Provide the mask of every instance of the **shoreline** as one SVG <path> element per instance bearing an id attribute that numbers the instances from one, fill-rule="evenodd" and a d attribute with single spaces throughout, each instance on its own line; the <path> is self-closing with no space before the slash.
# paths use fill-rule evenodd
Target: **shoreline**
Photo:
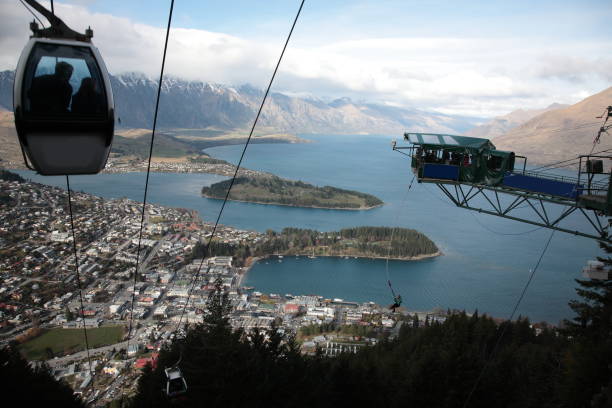
<path id="1" fill-rule="evenodd" d="M 228 197 L 228 201 L 233 201 L 237 202 L 250 203 L 264 205 L 271 205 L 292 207 L 301 208 L 308 208 L 330 210 L 338 210 L 361 211 L 365 211 L 381 207 L 386 204 L 384 202 L 381 204 L 375 206 L 355 208 L 330 207 L 310 206 L 305 206 L 299 205 L 278 203 L 264 202 L 252 201 L 240 200 L 229 198 Z M 209 196 L 202 194 L 200 195 L 205 198 L 218 200 L 222 200 L 225 198 L 221 198 Z"/>
<path id="2" fill-rule="evenodd" d="M 321 257 L 349 258 L 358 259 L 390 260 L 410 262 L 411 261 L 418 261 L 445 255 L 439 250 L 432 254 L 426 254 L 405 258 L 393 258 L 358 255 L 359 256 L 351 255 L 318 255 L 314 258 L 310 258 L 311 254 L 294 254 L 290 255 L 284 254 L 270 254 L 262 256 L 250 258 L 251 262 L 247 266 L 243 266 L 244 270 L 240 277 L 238 284 L 238 287 L 242 287 L 243 281 L 254 265 L 261 261 L 274 257 L 278 257 L 280 255 L 284 257 L 306 257 L 310 259 L 315 259 Z"/>
<path id="3" fill-rule="evenodd" d="M 432 258 L 445 255 L 439 250 L 434 253 L 428 254 L 424 254 L 411 257 L 392 257 L 378 256 L 356 255 L 316 255 L 315 258 L 323 257 L 348 258 L 383 260 L 410 261 L 417 261 Z M 252 262 L 254 263 L 260 260 L 278 256 L 279 255 L 286 257 L 309 257 L 313 254 L 305 253 L 301 253 L 299 254 L 273 254 L 257 257 L 257 261 Z"/>

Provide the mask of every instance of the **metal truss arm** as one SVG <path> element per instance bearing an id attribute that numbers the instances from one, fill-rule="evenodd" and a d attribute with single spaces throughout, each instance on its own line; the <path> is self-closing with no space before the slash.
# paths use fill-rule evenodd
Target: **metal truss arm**
<path id="1" fill-rule="evenodd" d="M 612 239 L 608 234 L 608 226 L 602 224 L 595 210 L 586 210 L 569 201 L 565 202 L 554 201 L 525 192 L 498 190 L 492 187 L 473 185 L 463 185 L 459 183 L 452 183 L 455 192 L 449 190 L 449 184 L 443 183 L 435 183 L 440 189 L 456 206 L 467 209 L 512 220 L 576 235 L 612 243 Z M 563 220 L 573 213 L 580 214 L 589 222 L 585 230 L 574 230 L 560 225 Z M 555 219 L 545 205 L 550 203 L 565 207 Z M 506 204 L 500 198 L 499 193 L 506 194 L 512 194 L 516 196 L 513 200 Z M 532 217 L 523 214 L 517 214 L 517 209 L 525 209 Z M 478 202 L 474 202 L 479 198 Z"/>

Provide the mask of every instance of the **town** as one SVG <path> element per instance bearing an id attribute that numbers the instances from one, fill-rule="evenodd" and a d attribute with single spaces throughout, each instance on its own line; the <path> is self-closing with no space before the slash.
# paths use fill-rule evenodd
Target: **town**
<path id="1" fill-rule="evenodd" d="M 440 310 L 431 312 L 395 313 L 372 302 L 360 303 L 336 299 L 326 299 L 313 294 L 265 294 L 241 283 L 255 257 L 239 263 L 231 256 L 196 257 L 195 248 L 210 239 L 214 225 L 203 221 L 195 211 L 147 204 L 144 213 L 142 236 L 139 240 L 143 204 L 127 199 L 107 200 L 80 192 L 71 192 L 77 253 L 75 257 L 66 190 L 16 179 L 0 180 L 2 213 L 0 219 L 0 343 L 17 346 L 27 358 L 34 362 L 46 361 L 56 378 L 66 380 L 84 400 L 101 405 L 134 392 L 140 370 L 147 364 L 155 365 L 157 353 L 163 345 L 182 333 L 187 325 L 202 323 L 207 311 L 208 300 L 216 285 L 221 285 L 231 304 L 230 323 L 233 328 L 247 331 L 277 329 L 301 342 L 302 353 L 333 356 L 343 352 L 355 352 L 361 347 L 376 343 L 382 336 L 395 336 L 404 321 L 445 320 L 445 312 Z M 264 234 L 220 225 L 215 232 L 214 242 L 231 246 L 264 244 L 268 237 Z M 82 328 L 87 328 L 90 349 L 85 350 Z M 283 262 L 283 255 L 267 254 L 276 262 Z"/>
<path id="2" fill-rule="evenodd" d="M 232 177 L 236 170 L 236 166 L 226 161 L 203 156 L 199 157 L 170 159 L 166 159 L 155 157 L 151 163 L 151 171 L 158 172 L 185 173 L 206 173 Z M 103 172 L 106 173 L 119 173 L 147 171 L 147 161 L 139 159 L 128 159 L 121 157 L 110 157 Z M 270 173 L 252 170 L 245 168 L 240 168 L 238 174 L 241 176 L 258 177 L 271 177 Z M 21 163 L 15 163 L 21 166 Z"/>

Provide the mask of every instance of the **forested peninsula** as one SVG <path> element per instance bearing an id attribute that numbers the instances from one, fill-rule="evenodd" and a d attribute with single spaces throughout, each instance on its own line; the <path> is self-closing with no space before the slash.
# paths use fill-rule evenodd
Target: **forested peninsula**
<path id="1" fill-rule="evenodd" d="M 329 186 L 319 187 L 300 181 L 293 181 L 270 175 L 257 175 L 236 177 L 229 196 L 230 200 L 267 204 L 317 208 L 351 210 L 366 210 L 385 204 L 381 200 L 372 195 L 350 190 L 341 189 Z M 225 180 L 202 188 L 202 195 L 208 198 L 224 199 L 232 180 Z"/>
<path id="2" fill-rule="evenodd" d="M 249 259 L 253 257 L 261 258 L 273 255 L 292 255 L 385 258 L 404 260 L 415 260 L 442 255 L 435 243 L 422 233 L 413 229 L 363 226 L 343 229 L 339 231 L 323 232 L 309 229 L 285 228 L 280 233 L 272 230 L 267 231 L 266 238 L 255 246 L 241 245 L 237 247 L 229 244 L 216 241 L 212 242 L 206 254 L 202 245 L 196 245 L 193 255 L 196 258 L 204 256 L 233 256 L 236 265 L 243 265 L 250 264 Z"/>
<path id="3" fill-rule="evenodd" d="M 280 234 L 268 232 L 273 236 L 262 245 L 269 247 L 263 249 L 269 253 L 282 253 L 288 255 L 331 256 L 342 256 L 401 259 L 405 260 L 418 259 L 440 255 L 440 251 L 432 240 L 422 233 L 413 229 L 384 227 L 363 226 L 343 229 L 339 231 L 321 232 L 314 230 L 294 228 L 284 228 Z"/>

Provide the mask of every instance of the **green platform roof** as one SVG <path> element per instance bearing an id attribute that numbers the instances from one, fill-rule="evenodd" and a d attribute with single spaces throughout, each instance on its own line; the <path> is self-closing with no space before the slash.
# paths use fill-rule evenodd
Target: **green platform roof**
<path id="1" fill-rule="evenodd" d="M 495 150 L 495 146 L 487 139 L 462 136 L 444 134 L 424 133 L 404 133 L 404 139 L 416 145 L 422 145 L 446 147 L 460 147 L 476 149 L 484 149 Z"/>

